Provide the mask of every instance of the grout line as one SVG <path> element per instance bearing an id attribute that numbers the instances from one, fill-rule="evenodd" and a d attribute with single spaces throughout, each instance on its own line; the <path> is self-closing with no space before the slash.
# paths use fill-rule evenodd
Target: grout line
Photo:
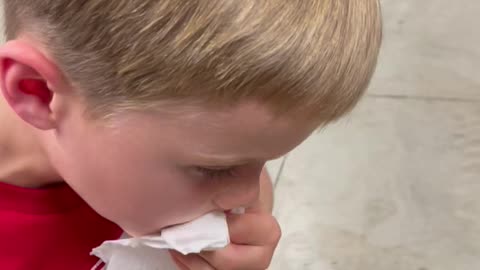
<path id="1" fill-rule="evenodd" d="M 383 94 L 367 94 L 366 97 L 375 98 L 393 99 L 406 100 L 413 100 L 434 101 L 449 102 L 462 103 L 480 103 L 480 99 L 454 98 L 456 97 L 437 97 L 417 96 L 405 95 Z"/>
<path id="2" fill-rule="evenodd" d="M 275 178 L 275 184 L 273 188 L 274 188 L 274 192 L 275 191 L 278 185 L 281 178 L 281 176 L 283 172 L 287 159 L 288 159 L 288 155 L 286 155 L 283 159 L 279 169 Z"/>

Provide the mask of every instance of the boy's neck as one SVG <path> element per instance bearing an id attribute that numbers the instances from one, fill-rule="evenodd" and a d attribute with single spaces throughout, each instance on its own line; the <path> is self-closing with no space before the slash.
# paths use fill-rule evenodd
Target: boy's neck
<path id="1" fill-rule="evenodd" d="M 0 123 L 3 125 L 0 129 L 0 182 L 6 183 L 18 186 L 30 188 L 38 188 L 58 181 L 51 179 L 58 179 L 49 164 L 48 159 L 42 150 L 38 140 L 34 133 L 34 129 L 25 123 L 16 116 L 7 105 L 4 100 L 0 97 Z"/>

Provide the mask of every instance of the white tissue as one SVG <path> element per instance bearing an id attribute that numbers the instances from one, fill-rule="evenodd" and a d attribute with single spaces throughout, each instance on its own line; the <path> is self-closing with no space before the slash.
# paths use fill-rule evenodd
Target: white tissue
<path id="1" fill-rule="evenodd" d="M 93 249 L 92 254 L 100 258 L 106 265 L 106 270 L 175 270 L 177 269 L 168 252 L 169 249 L 175 250 L 185 255 L 192 253 L 199 253 L 203 251 L 219 249 L 226 247 L 230 242 L 226 218 L 224 212 L 218 213 L 211 213 L 189 223 L 184 224 L 168 228 L 163 230 L 160 235 L 144 236 L 146 237 L 124 239 L 113 241 L 107 241 L 97 248 Z"/>

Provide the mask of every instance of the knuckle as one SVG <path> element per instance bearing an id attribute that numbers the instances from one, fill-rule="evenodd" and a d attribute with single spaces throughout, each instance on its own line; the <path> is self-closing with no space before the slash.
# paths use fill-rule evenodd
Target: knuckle
<path id="1" fill-rule="evenodd" d="M 271 242 L 275 244 L 278 244 L 282 236 L 282 230 L 280 225 L 276 219 L 272 219 L 271 228 Z"/>

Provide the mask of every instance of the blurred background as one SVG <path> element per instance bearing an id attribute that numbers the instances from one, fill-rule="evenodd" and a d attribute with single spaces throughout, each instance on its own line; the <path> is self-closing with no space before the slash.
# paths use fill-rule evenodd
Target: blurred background
<path id="1" fill-rule="evenodd" d="M 341 121 L 318 132 L 284 159 L 269 164 L 270 173 L 277 177 L 275 214 L 283 227 L 284 235 L 271 269 L 338 270 L 469 270 L 480 269 L 480 16 L 480 0 L 383 0 L 385 38 L 377 72 L 367 95 L 353 113 Z"/>

